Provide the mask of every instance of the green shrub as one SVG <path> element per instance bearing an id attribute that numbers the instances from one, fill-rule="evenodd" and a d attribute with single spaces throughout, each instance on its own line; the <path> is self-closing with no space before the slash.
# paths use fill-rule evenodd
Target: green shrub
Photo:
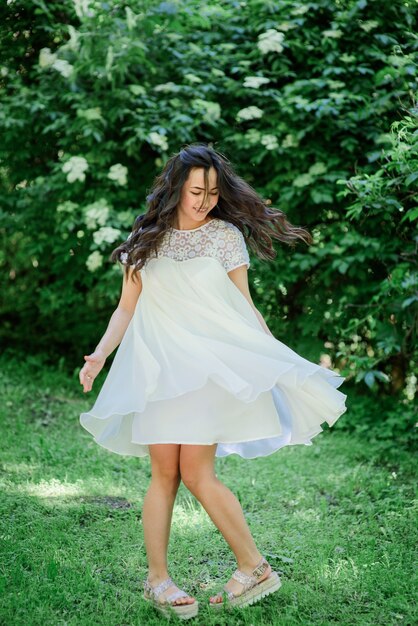
<path id="1" fill-rule="evenodd" d="M 398 0 L 389 3 L 361 0 L 301 2 L 252 0 L 203 3 L 193 0 L 70 3 L 16 0 L 1 9 L 0 78 L 3 105 L 0 111 L 1 281 L 1 340 L 17 350 L 48 352 L 51 362 L 64 358 L 70 370 L 95 346 L 117 304 L 122 280 L 122 268 L 109 262 L 110 251 L 126 237 L 136 216 L 144 210 L 147 190 L 165 159 L 187 142 L 208 141 L 227 155 L 241 174 L 264 196 L 287 213 L 292 223 L 306 227 L 314 234 L 314 245 L 293 250 L 277 245 L 277 258 L 269 264 L 253 258 L 250 277 L 254 299 L 275 335 L 316 363 L 324 356 L 355 384 L 378 386 L 382 394 L 404 393 L 412 381 L 415 295 L 413 253 L 416 213 L 415 179 L 416 159 L 414 95 L 416 88 L 417 19 L 409 3 Z"/>

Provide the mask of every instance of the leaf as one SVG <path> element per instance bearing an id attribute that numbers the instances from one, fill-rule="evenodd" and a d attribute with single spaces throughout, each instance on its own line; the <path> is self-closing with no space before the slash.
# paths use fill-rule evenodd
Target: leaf
<path id="1" fill-rule="evenodd" d="M 407 176 L 404 182 L 405 185 L 408 186 L 416 180 L 418 179 L 418 170 L 415 172 L 414 172 Z"/>
<path id="2" fill-rule="evenodd" d="M 309 174 L 305 173 L 306 174 L 301 174 L 295 177 L 295 178 L 292 183 L 294 187 L 302 187 L 310 185 L 313 181 L 312 177 Z"/>
<path id="3" fill-rule="evenodd" d="M 384 382 L 390 382 L 390 378 L 386 373 L 379 371 L 374 371 L 375 378 L 376 378 Z"/>
<path id="4" fill-rule="evenodd" d="M 418 206 L 411 209 L 404 215 L 400 221 L 401 223 L 405 221 L 405 220 L 409 220 L 411 222 L 416 220 L 417 218 L 418 220 Z"/>
<path id="5" fill-rule="evenodd" d="M 411 296 L 411 297 L 404 300 L 401 305 L 403 309 L 404 309 L 412 304 L 412 303 L 417 302 L 418 302 L 418 296 Z"/>
<path id="6" fill-rule="evenodd" d="M 374 372 L 370 371 L 369 373 L 368 371 L 364 377 L 364 381 L 369 388 L 371 388 L 374 386 L 375 382 L 375 377 Z"/>
<path id="7" fill-rule="evenodd" d="M 317 162 L 309 168 L 308 173 L 309 175 L 314 176 L 320 175 L 325 173 L 327 172 L 327 168 L 325 163 L 323 162 Z"/>

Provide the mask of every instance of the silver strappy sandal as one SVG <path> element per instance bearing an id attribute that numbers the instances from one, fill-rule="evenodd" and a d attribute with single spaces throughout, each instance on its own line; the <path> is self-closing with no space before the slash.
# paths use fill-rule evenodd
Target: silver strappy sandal
<path id="1" fill-rule="evenodd" d="M 154 607 L 167 617 L 171 615 L 174 611 L 178 618 L 183 620 L 191 618 L 198 614 L 198 601 L 195 599 L 193 603 L 185 604 L 173 604 L 179 597 L 190 597 L 184 590 L 179 589 L 166 597 L 163 602 L 159 601 L 159 597 L 166 589 L 175 584 L 170 577 L 169 577 L 154 587 L 152 587 L 147 578 L 144 582 L 144 599 L 152 603 Z"/>
<path id="2" fill-rule="evenodd" d="M 252 575 L 248 575 L 238 569 L 233 573 L 232 578 L 244 585 L 242 592 L 236 595 L 224 587 L 222 591 L 214 595 L 225 594 L 224 598 L 222 602 L 209 602 L 210 608 L 221 609 L 225 604 L 228 608 L 237 607 L 242 607 L 253 604 L 268 595 L 278 590 L 281 586 L 281 581 L 277 572 L 272 571 L 269 576 L 259 583 L 259 580 L 269 566 L 268 562 L 263 557 L 252 573 Z"/>

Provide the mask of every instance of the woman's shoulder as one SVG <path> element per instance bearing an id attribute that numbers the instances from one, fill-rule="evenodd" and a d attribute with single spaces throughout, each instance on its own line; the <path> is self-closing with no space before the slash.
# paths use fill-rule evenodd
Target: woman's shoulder
<path id="1" fill-rule="evenodd" d="M 226 219 L 222 218 L 215 218 L 216 221 L 215 228 L 218 232 L 220 237 L 234 243 L 238 245 L 242 244 L 244 240 L 244 235 L 240 228 L 235 224 Z"/>
<path id="2" fill-rule="evenodd" d="M 216 248 L 220 261 L 228 272 L 242 265 L 247 265 L 247 270 L 250 266 L 250 260 L 244 236 L 240 228 L 236 225 L 228 220 L 218 218 L 220 223 L 216 225 L 218 234 Z"/>
<path id="3" fill-rule="evenodd" d="M 223 218 L 217 217 L 213 219 L 215 224 L 219 229 L 220 230 L 228 232 L 241 232 L 239 228 L 236 225 L 229 221 Z"/>

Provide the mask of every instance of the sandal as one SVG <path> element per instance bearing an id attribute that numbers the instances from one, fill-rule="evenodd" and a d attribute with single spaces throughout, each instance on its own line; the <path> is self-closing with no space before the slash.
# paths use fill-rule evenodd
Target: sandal
<path id="1" fill-rule="evenodd" d="M 238 569 L 233 573 L 232 578 L 244 585 L 242 592 L 236 595 L 224 587 L 222 591 L 215 595 L 226 594 L 226 602 L 209 602 L 210 607 L 217 609 L 222 608 L 225 603 L 228 608 L 237 607 L 243 607 L 254 603 L 260 600 L 264 597 L 278 590 L 281 585 L 281 581 L 277 572 L 272 571 L 269 576 L 260 582 L 258 580 L 262 577 L 269 565 L 264 556 L 251 574 L 253 575 L 248 575 Z"/>
<path id="2" fill-rule="evenodd" d="M 198 611 L 198 603 L 196 600 L 192 603 L 178 604 L 173 604 L 179 597 L 190 597 L 186 592 L 181 589 L 179 589 L 165 598 L 163 602 L 158 600 L 159 597 L 166 589 L 175 584 L 170 577 L 169 577 L 154 587 L 152 587 L 147 578 L 144 582 L 144 599 L 152 603 L 153 606 L 163 614 L 168 617 L 174 612 L 180 619 L 188 619 L 197 615 Z"/>

